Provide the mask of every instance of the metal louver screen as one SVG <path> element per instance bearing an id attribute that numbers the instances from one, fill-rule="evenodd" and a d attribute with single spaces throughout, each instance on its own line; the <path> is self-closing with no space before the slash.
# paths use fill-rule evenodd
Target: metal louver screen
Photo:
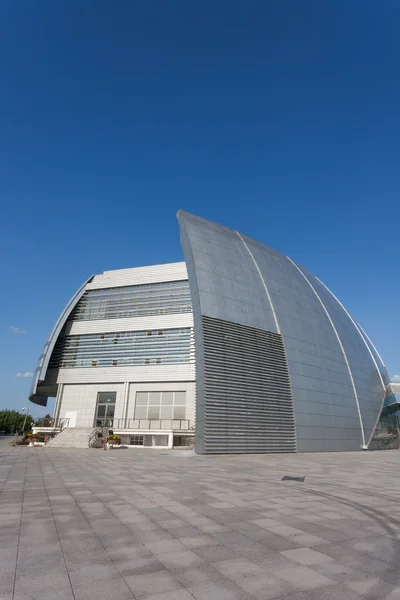
<path id="1" fill-rule="evenodd" d="M 284 347 L 281 335 L 251 327 L 203 316 L 204 366 L 204 453 L 259 453 L 296 452 L 295 425 L 289 375 Z"/>

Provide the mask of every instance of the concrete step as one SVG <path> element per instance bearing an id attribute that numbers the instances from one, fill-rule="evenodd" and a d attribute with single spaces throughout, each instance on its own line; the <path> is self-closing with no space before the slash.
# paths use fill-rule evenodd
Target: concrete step
<path id="1" fill-rule="evenodd" d="M 89 435 L 93 432 L 94 428 L 74 428 L 70 427 L 65 429 L 54 438 L 48 445 L 52 447 L 64 447 L 87 448 L 89 444 Z"/>

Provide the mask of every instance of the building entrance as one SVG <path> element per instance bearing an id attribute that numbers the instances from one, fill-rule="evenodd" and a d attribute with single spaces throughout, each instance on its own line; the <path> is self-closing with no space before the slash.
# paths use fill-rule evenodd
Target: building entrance
<path id="1" fill-rule="evenodd" d="M 116 392 L 99 392 L 97 398 L 97 404 L 95 420 L 94 427 L 113 427 L 114 418 L 116 401 Z"/>

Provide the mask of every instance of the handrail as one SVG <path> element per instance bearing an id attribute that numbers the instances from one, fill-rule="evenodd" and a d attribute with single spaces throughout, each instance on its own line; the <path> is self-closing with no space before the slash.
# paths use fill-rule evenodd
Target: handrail
<path id="1" fill-rule="evenodd" d="M 54 430 L 58 429 L 62 430 L 69 426 L 70 418 L 59 418 L 55 419 L 43 418 L 38 421 L 33 427 L 53 429 Z"/>
<path id="2" fill-rule="evenodd" d="M 115 419 L 105 418 L 103 419 L 96 419 L 97 426 L 106 428 L 119 430 L 124 429 L 157 430 L 167 430 L 171 429 L 176 430 L 193 430 L 195 426 L 187 419 L 135 419 L 131 418 L 125 419 Z"/>
<path id="3" fill-rule="evenodd" d="M 88 443 L 88 447 L 91 448 L 94 443 L 99 437 L 99 435 L 98 435 L 102 430 L 102 428 L 101 427 L 97 427 L 93 429 L 93 431 L 89 434 Z"/>

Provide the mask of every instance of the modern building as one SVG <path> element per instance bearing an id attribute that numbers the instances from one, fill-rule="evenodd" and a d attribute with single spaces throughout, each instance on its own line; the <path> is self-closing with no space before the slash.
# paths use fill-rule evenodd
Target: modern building
<path id="1" fill-rule="evenodd" d="M 50 395 L 56 397 L 55 418 L 68 419 L 69 427 L 110 427 L 132 445 L 166 446 L 187 444 L 195 436 L 195 449 L 197 453 L 284 452 L 337 451 L 367 449 L 373 437 L 387 391 L 389 380 L 382 360 L 369 338 L 340 302 L 320 280 L 286 256 L 238 232 L 185 212 L 178 211 L 184 262 L 112 271 L 90 277 L 76 293 L 64 309 L 46 343 L 34 377 L 30 398 L 32 402 L 45 406 Z"/>
<path id="2" fill-rule="evenodd" d="M 389 445 L 392 447 L 399 447 L 400 417 L 400 383 L 391 382 L 387 389 L 387 391 L 379 421 L 374 434 L 374 446 L 377 450 Z"/>

